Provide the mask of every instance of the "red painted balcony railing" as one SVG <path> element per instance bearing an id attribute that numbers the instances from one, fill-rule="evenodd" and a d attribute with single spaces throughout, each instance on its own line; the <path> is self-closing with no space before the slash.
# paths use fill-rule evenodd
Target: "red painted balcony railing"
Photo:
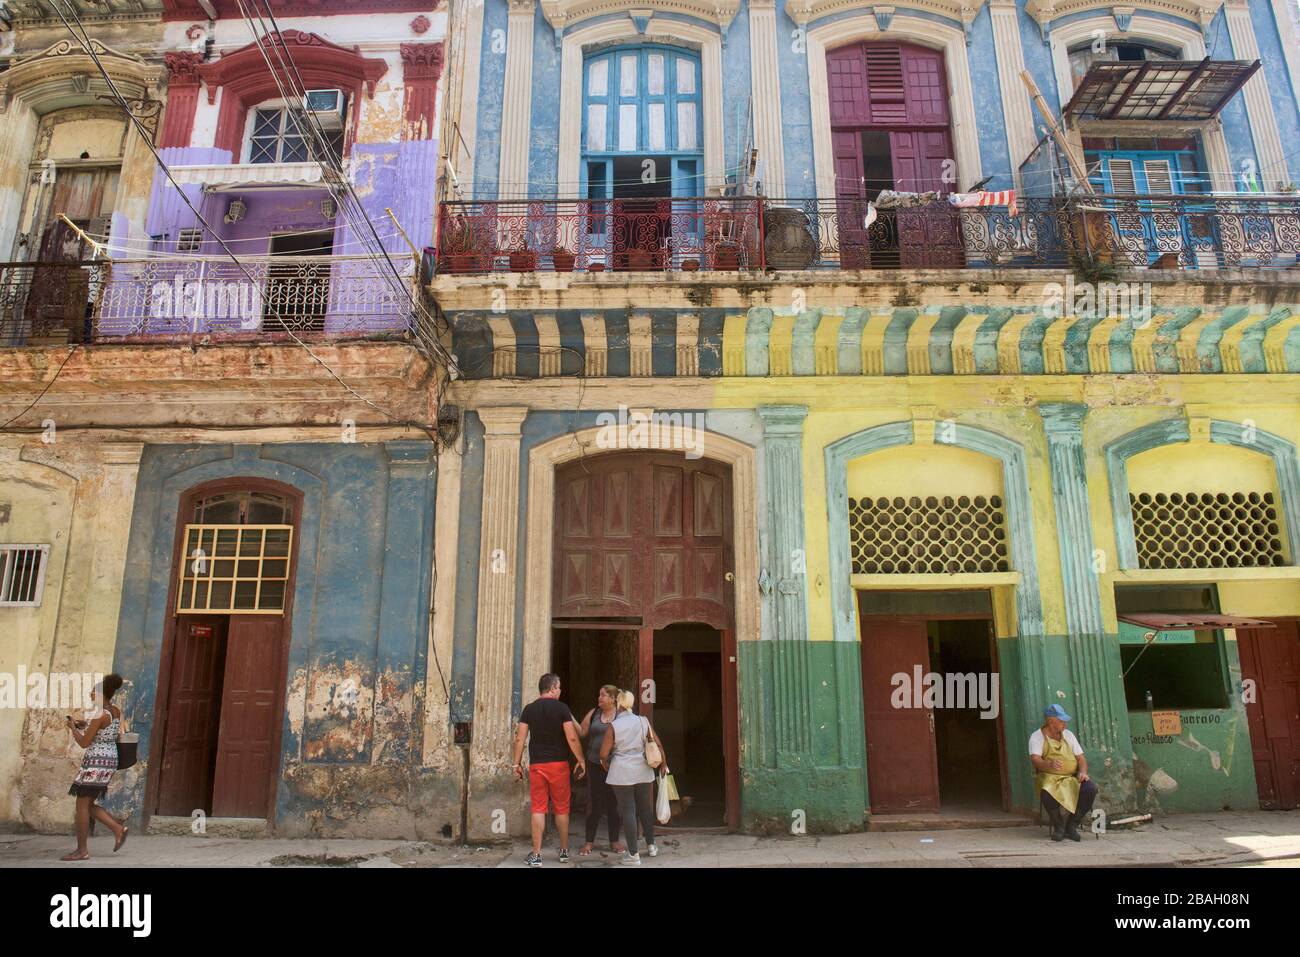
<path id="1" fill-rule="evenodd" d="M 440 208 L 436 272 L 456 274 L 547 271 L 599 273 L 611 271 L 843 269 L 1065 268 L 1085 257 L 1118 266 L 1173 269 L 1294 268 L 1300 261 L 1300 197 L 1090 196 L 1021 200 L 1015 216 L 1005 207 L 956 208 L 945 201 L 873 211 L 865 199 L 672 198 L 624 200 L 533 200 L 446 202 Z"/>

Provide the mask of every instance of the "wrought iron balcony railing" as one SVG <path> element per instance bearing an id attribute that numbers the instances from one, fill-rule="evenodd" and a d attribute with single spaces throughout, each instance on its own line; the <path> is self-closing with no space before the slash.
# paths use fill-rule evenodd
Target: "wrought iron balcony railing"
<path id="1" fill-rule="evenodd" d="M 0 263 L 0 345 L 51 344 L 86 341 L 90 335 L 93 305 L 99 295 L 107 265 L 102 262 Z"/>
<path id="2" fill-rule="evenodd" d="M 874 208 L 864 199 L 673 198 L 622 200 L 537 200 L 446 202 L 440 208 L 437 273 L 709 270 L 1001 268 L 1065 268 L 1085 258 L 1118 266 L 1177 269 L 1294 268 L 1300 261 L 1300 197 L 1082 196 L 1066 198 L 1022 199 L 1014 216 L 1004 207 L 956 208 L 944 200 L 900 208 Z"/>
<path id="3" fill-rule="evenodd" d="M 261 339 L 305 335 L 315 338 L 369 338 L 410 333 L 427 343 L 428 308 L 416 308 L 411 299 L 425 296 L 413 257 L 394 256 L 391 261 L 367 256 L 283 257 L 240 257 L 247 274 L 228 258 L 182 257 L 110 261 L 0 264 L 0 345 L 33 345 L 66 342 L 117 342 L 206 336 Z"/>

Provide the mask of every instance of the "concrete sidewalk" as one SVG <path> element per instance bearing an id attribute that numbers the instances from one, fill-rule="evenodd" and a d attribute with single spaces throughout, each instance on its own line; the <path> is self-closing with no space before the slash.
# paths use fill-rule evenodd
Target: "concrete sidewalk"
<path id="1" fill-rule="evenodd" d="M 860 833 L 847 835 L 763 837 L 666 831 L 659 840 L 661 854 L 653 860 L 642 854 L 643 868 L 690 867 L 893 866 L 910 867 L 1197 866 L 1300 866 L 1300 811 L 1284 812 L 1235 812 L 1169 816 L 1138 827 L 1114 829 L 1098 838 L 1088 833 L 1081 844 L 1049 842 L 1043 827 Z M 123 850 L 113 855 L 111 836 L 92 837 L 90 862 L 62 863 L 56 859 L 75 845 L 70 836 L 11 833 L 0 835 L 0 868 L 261 867 L 341 866 L 346 867 L 521 867 L 529 847 L 525 842 L 473 846 L 380 840 L 246 839 L 223 837 L 132 835 Z M 620 856 L 599 848 L 589 859 L 575 856 L 581 840 L 571 840 L 572 864 L 558 864 L 553 833 L 548 835 L 544 867 L 617 867 Z"/>

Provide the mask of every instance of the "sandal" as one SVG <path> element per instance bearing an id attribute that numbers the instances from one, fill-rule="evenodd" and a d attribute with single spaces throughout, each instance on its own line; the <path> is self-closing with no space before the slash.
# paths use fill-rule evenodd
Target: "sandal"
<path id="1" fill-rule="evenodd" d="M 578 853 L 579 856 L 591 856 L 593 849 L 593 845 L 590 843 L 585 843 L 580 849 Z"/>
<path id="2" fill-rule="evenodd" d="M 624 853 L 626 849 L 625 845 L 621 843 L 615 843 L 611 845 L 611 851 L 614 853 Z"/>
<path id="3" fill-rule="evenodd" d="M 86 852 L 82 852 L 74 851 L 59 858 L 60 861 L 68 862 L 88 860 L 90 855 Z"/>
<path id="4" fill-rule="evenodd" d="M 116 853 L 125 843 L 129 834 L 129 827 L 124 825 L 122 828 L 121 836 L 116 839 L 113 849 Z"/>

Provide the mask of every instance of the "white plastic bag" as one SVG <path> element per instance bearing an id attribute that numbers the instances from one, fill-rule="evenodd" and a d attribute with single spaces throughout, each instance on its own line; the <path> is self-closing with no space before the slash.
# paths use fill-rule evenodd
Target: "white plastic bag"
<path id="1" fill-rule="evenodd" d="M 658 783 L 656 803 L 656 820 L 661 824 L 668 824 L 671 819 L 671 809 L 665 773 L 661 772 L 658 776 Z"/>

